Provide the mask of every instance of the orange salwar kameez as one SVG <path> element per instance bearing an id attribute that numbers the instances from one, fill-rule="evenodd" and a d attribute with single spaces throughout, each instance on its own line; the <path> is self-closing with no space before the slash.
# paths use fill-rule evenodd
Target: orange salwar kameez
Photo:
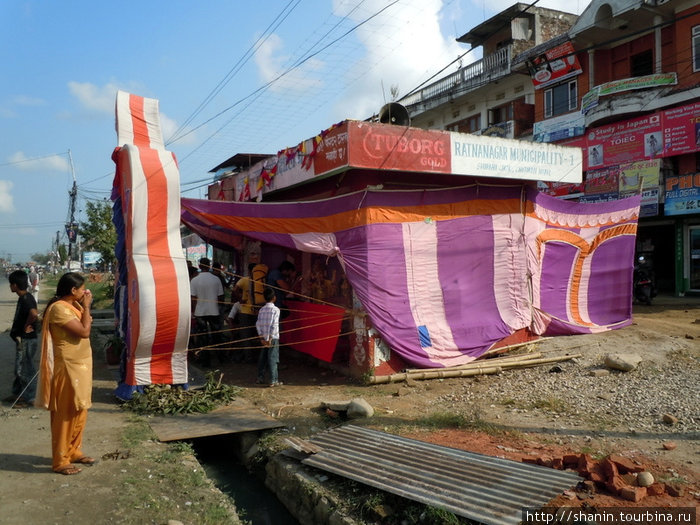
<path id="1" fill-rule="evenodd" d="M 36 405 L 50 410 L 52 442 L 52 468 L 56 472 L 84 456 L 81 450 L 82 438 L 87 416 L 87 411 L 91 404 L 92 378 L 92 352 L 89 339 L 79 337 L 65 330 L 64 325 L 73 319 L 82 320 L 82 307 L 76 303 L 70 304 L 62 300 L 52 303 L 44 316 L 43 325 L 39 388 L 36 398 Z"/>

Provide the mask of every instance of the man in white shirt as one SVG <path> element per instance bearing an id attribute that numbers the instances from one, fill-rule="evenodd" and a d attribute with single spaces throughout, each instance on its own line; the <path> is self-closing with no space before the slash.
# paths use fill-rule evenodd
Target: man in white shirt
<path id="1" fill-rule="evenodd" d="M 222 326 L 219 305 L 224 299 L 224 291 L 220 279 L 210 271 L 211 263 L 207 257 L 199 260 L 200 273 L 192 279 L 190 283 L 193 314 L 196 322 L 195 348 L 200 348 L 217 344 L 222 340 L 221 335 Z M 211 361 L 211 352 L 216 350 L 220 362 L 224 362 L 223 350 L 217 350 L 216 345 L 212 349 L 194 352 L 202 365 L 209 366 Z"/>

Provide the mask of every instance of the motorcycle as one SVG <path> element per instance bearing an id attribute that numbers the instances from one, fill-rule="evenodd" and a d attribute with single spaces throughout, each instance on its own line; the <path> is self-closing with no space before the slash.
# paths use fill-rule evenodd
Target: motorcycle
<path id="1" fill-rule="evenodd" d="M 644 256 L 639 256 L 634 267 L 633 281 L 634 283 L 633 287 L 634 297 L 637 301 L 643 304 L 650 305 L 652 304 L 652 300 L 656 295 L 653 272 L 650 263 L 646 260 Z"/>

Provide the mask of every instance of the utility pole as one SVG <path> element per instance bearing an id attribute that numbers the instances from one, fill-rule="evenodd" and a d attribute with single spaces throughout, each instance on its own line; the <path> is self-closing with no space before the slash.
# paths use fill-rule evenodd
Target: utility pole
<path id="1" fill-rule="evenodd" d="M 66 228 L 69 243 L 68 245 L 67 270 L 71 272 L 71 264 L 73 252 L 73 246 L 75 243 L 77 236 L 77 225 L 75 222 L 75 213 L 77 194 L 77 185 L 71 151 L 69 148 L 68 152 L 70 163 L 73 182 L 72 188 L 69 192 L 70 202 L 69 200 L 70 212 L 70 218 Z"/>

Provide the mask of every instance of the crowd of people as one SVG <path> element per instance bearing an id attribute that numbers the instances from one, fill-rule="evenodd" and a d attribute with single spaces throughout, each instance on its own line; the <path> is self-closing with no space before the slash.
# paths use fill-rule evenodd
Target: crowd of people
<path id="1" fill-rule="evenodd" d="M 193 322 L 191 342 L 192 355 L 199 365 L 206 367 L 212 366 L 214 358 L 221 364 L 231 361 L 240 362 L 254 362 L 257 358 L 258 368 L 257 383 L 276 387 L 281 384 L 278 378 L 277 367 L 279 360 L 279 322 L 290 313 L 284 301 L 295 293 L 294 286 L 300 282 L 294 264 L 285 260 L 278 267 L 271 270 L 266 265 L 259 262 L 250 262 L 247 274 L 236 280 L 231 272 L 226 272 L 221 264 L 202 257 L 198 262 L 199 270 L 190 265 L 190 270 Z"/>

